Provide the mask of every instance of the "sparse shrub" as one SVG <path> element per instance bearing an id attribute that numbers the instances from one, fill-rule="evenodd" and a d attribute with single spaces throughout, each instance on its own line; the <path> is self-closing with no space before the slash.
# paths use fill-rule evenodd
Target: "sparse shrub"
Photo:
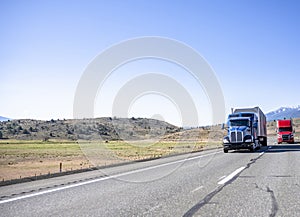
<path id="1" fill-rule="evenodd" d="M 102 136 L 100 135 L 107 136 L 109 135 L 108 132 L 103 132 L 101 133 L 100 131 L 99 135 Z"/>
<path id="2" fill-rule="evenodd" d="M 31 133 L 26 129 L 24 129 L 23 132 L 23 134 L 27 134 L 27 135 Z"/>
<path id="3" fill-rule="evenodd" d="M 17 129 L 11 129 L 13 128 L 9 129 L 9 133 L 14 135 L 17 131 L 15 130 Z"/>
<path id="4" fill-rule="evenodd" d="M 45 142 L 49 140 L 49 137 L 46 137 L 42 140 Z"/>

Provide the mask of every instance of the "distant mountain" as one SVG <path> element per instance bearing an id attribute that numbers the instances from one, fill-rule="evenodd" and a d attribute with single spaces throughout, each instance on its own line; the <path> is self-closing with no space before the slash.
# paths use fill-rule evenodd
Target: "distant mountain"
<path id="1" fill-rule="evenodd" d="M 268 122 L 269 121 L 275 120 L 279 119 L 282 119 L 287 118 L 285 119 L 294 118 L 300 118 L 300 105 L 296 107 L 282 107 L 274 111 L 270 112 L 266 114 Z"/>
<path id="2" fill-rule="evenodd" d="M 11 119 L 9 118 L 8 118 L 0 116 L 0 121 L 6 121 Z"/>

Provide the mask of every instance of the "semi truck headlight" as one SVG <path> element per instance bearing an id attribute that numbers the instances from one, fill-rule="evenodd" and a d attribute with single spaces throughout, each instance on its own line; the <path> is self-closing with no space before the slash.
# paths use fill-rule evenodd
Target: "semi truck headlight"
<path id="1" fill-rule="evenodd" d="M 230 142 L 226 139 L 223 139 L 223 143 L 228 143 Z"/>

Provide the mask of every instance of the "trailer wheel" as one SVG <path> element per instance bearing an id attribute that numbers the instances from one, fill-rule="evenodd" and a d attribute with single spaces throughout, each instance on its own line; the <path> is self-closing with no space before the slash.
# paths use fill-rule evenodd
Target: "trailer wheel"
<path id="1" fill-rule="evenodd" d="M 261 142 L 260 142 L 262 146 L 267 146 L 267 138 L 265 138 L 263 137 Z"/>
<path id="2" fill-rule="evenodd" d="M 263 145 L 263 146 L 267 146 L 267 138 L 264 138 Z"/>

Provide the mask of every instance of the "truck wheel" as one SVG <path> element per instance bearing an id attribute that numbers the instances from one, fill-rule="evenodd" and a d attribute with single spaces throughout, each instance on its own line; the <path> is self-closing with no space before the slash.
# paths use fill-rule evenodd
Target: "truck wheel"
<path id="1" fill-rule="evenodd" d="M 256 150 L 260 150 L 261 146 L 259 142 L 258 145 L 256 148 Z"/>
<path id="2" fill-rule="evenodd" d="M 253 144 L 254 146 L 254 150 L 259 150 L 261 146 L 261 142 L 260 144 L 259 140 L 255 140 L 255 143 Z"/>
<path id="3" fill-rule="evenodd" d="M 224 153 L 228 153 L 228 149 L 223 149 Z"/>
<path id="4" fill-rule="evenodd" d="M 267 146 L 267 138 L 264 138 L 262 144 L 263 146 Z"/>
<path id="5" fill-rule="evenodd" d="M 253 145 L 249 148 L 250 152 L 254 152 L 255 150 L 254 144 L 251 144 Z"/>

